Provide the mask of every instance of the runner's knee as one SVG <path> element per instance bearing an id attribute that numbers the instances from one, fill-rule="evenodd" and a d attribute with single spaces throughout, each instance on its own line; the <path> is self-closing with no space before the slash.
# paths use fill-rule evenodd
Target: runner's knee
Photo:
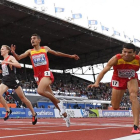
<path id="1" fill-rule="evenodd" d="M 112 104 L 112 108 L 115 110 L 119 109 L 119 104 L 113 103 Z"/>
<path id="2" fill-rule="evenodd" d="M 24 102 L 25 103 L 27 98 L 25 97 L 21 97 L 23 98 L 20 98 L 22 102 Z"/>
<path id="3" fill-rule="evenodd" d="M 118 110 L 119 108 L 119 106 L 113 106 L 111 107 L 115 110 Z"/>
<path id="4" fill-rule="evenodd" d="M 1 96 L 0 94 L 0 101 L 3 97 L 2 94 Z"/>
<path id="5" fill-rule="evenodd" d="M 135 93 L 130 93 L 130 100 L 131 102 L 135 102 L 137 99 L 137 94 Z"/>
<path id="6" fill-rule="evenodd" d="M 38 88 L 37 91 L 38 94 L 43 95 L 44 91 L 42 89 Z"/>

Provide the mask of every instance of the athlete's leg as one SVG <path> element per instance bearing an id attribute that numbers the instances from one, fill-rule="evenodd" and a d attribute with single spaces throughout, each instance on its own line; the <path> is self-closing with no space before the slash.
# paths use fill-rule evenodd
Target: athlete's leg
<path id="1" fill-rule="evenodd" d="M 60 102 L 54 95 L 51 89 L 52 88 L 49 88 L 51 83 L 53 82 L 51 81 L 50 77 L 43 77 L 40 82 L 38 86 L 37 93 L 38 91 L 38 95 L 39 94 L 50 99 L 54 104 L 57 108 L 59 108 L 57 104 Z M 47 91 L 45 90 L 48 89 Z"/>
<path id="2" fill-rule="evenodd" d="M 8 87 L 6 85 L 2 84 L 0 84 L 0 101 L 2 105 L 3 105 L 7 112 L 8 111 L 9 113 L 10 110 L 6 102 L 6 101 L 2 95 L 4 95 L 2 94 L 8 90 Z"/>
<path id="3" fill-rule="evenodd" d="M 112 88 L 112 96 L 111 103 L 114 110 L 115 110 L 119 109 L 120 103 L 125 92 L 125 90 L 120 90 Z"/>
<path id="4" fill-rule="evenodd" d="M 20 99 L 21 99 L 22 102 L 26 104 L 26 105 L 30 110 L 32 114 L 32 116 L 35 116 L 36 114 L 34 111 L 33 107 L 31 103 L 25 96 L 21 87 L 20 85 L 16 90 L 15 88 L 15 91 Z"/>
<path id="5" fill-rule="evenodd" d="M 54 95 L 51 89 L 50 85 L 52 82 L 50 78 L 51 77 L 43 77 L 40 82 L 38 86 L 37 93 L 38 91 L 38 95 L 39 94 L 50 99 L 56 107 L 60 110 L 59 106 L 58 108 L 58 103 L 60 103 L 60 102 Z M 63 114 L 65 118 L 67 115 L 66 113 Z"/>
<path id="6" fill-rule="evenodd" d="M 139 108 L 139 102 L 137 98 L 138 92 L 138 83 L 137 79 L 131 79 L 128 83 L 128 88 L 130 95 L 130 100 L 132 103 L 132 108 L 134 123 L 134 125 L 139 126 L 139 110 L 140 106 Z"/>
<path id="7" fill-rule="evenodd" d="M 61 102 L 55 97 L 51 88 L 50 85 L 46 87 L 45 92 L 47 92 L 47 94 L 50 93 L 48 94 L 52 93 L 50 94 L 55 98 L 54 101 L 56 98 L 56 102 L 55 100 L 54 104 L 59 110 L 59 108 L 57 104 Z M 54 99 L 51 100 L 50 98 L 50 100 L 53 102 L 52 100 Z"/>
<path id="8" fill-rule="evenodd" d="M 50 85 L 46 88 L 46 92 L 49 92 L 50 93 L 55 97 L 50 86 Z M 61 102 L 57 99 L 58 101 L 57 105 L 55 105 L 59 110 L 60 112 L 60 107 L 59 109 L 58 104 L 59 103 Z M 66 113 L 62 114 L 64 117 L 67 117 L 67 113 L 65 112 Z"/>

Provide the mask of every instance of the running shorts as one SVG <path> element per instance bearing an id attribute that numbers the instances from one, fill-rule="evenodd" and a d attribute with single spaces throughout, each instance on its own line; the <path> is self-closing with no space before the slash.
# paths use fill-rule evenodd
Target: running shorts
<path id="1" fill-rule="evenodd" d="M 138 76 L 136 75 L 135 77 L 129 78 L 122 78 L 115 76 L 112 77 L 111 83 L 110 83 L 112 88 L 120 90 L 124 90 L 127 89 L 127 82 L 128 82 L 132 79 L 137 79 L 138 81 Z"/>
<path id="2" fill-rule="evenodd" d="M 34 75 L 35 80 L 37 83 L 38 85 L 40 81 L 43 77 L 50 77 L 50 78 L 53 84 L 54 80 L 54 77 L 52 72 L 50 71 L 45 71 L 43 72 L 37 74 L 39 75 Z"/>
<path id="3" fill-rule="evenodd" d="M 2 80 L 2 83 L 8 87 L 8 88 L 13 89 L 17 89 L 20 85 L 20 83 L 18 79 L 14 79 L 16 80 L 6 81 Z"/>

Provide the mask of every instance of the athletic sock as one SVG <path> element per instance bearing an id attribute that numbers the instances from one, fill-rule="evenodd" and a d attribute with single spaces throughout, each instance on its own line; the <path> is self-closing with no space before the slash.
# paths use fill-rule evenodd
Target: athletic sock
<path id="1" fill-rule="evenodd" d="M 138 126 L 134 125 L 134 130 L 137 130 L 138 128 Z"/>

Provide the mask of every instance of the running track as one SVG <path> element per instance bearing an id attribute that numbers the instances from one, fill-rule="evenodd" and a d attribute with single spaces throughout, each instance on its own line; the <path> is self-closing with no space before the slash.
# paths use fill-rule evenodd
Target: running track
<path id="1" fill-rule="evenodd" d="M 138 140 L 139 137 L 140 139 L 140 134 L 135 135 L 131 135 L 132 125 L 133 125 L 132 120 L 132 118 L 71 118 L 71 127 L 67 128 L 63 119 L 53 119 L 48 118 L 46 119 L 38 119 L 38 123 L 35 126 L 31 124 L 31 119 L 10 119 L 6 121 L 3 121 L 3 119 L 0 119 L 0 140 L 52 140 L 130 140 Z"/>

